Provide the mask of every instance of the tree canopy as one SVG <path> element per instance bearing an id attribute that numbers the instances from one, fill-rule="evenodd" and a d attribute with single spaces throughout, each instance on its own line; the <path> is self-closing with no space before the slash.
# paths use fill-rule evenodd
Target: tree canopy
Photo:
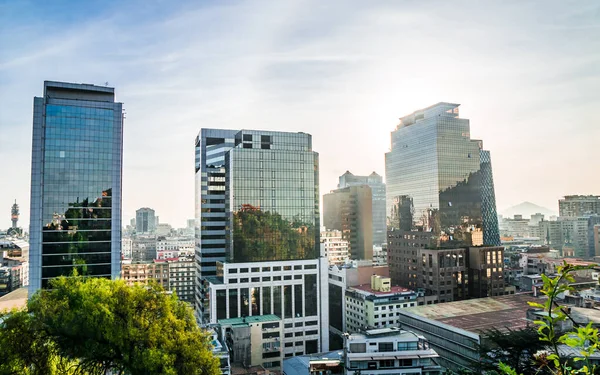
<path id="1" fill-rule="evenodd" d="M 77 276 L 57 278 L 51 282 L 51 289 L 38 291 L 29 301 L 26 309 L 13 311 L 0 317 L 0 374 L 130 374 L 187 374 L 210 375 L 219 374 L 219 361 L 213 356 L 210 344 L 210 336 L 198 327 L 190 307 L 173 295 L 166 294 L 159 285 L 139 285 L 129 286 L 123 281 Z"/>

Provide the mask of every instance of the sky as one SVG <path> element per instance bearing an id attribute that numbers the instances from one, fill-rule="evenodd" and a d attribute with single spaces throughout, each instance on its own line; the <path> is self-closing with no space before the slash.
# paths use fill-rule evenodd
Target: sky
<path id="1" fill-rule="evenodd" d="M 15 198 L 21 207 L 21 225 L 28 229 L 33 96 L 42 96 L 44 79 L 114 86 L 117 100 L 125 104 L 123 192 L 123 218 L 126 223 L 139 207 L 153 207 L 161 221 L 181 228 L 194 214 L 194 140 L 201 127 L 305 132 L 313 135 L 313 147 L 320 155 L 320 194 L 336 188 L 338 176 L 348 170 L 356 174 L 385 173 L 384 155 L 390 148 L 390 134 L 402 116 L 441 101 L 460 103 L 461 117 L 471 120 L 471 137 L 484 140 L 484 147 L 491 151 L 498 211 L 527 200 L 557 211 L 557 199 L 566 194 L 600 194 L 599 156 L 600 122 L 600 2 L 596 1 L 383 1 L 344 0 L 228 1 L 14 1 L 0 0 L 0 229 L 10 226 L 10 208 Z"/>

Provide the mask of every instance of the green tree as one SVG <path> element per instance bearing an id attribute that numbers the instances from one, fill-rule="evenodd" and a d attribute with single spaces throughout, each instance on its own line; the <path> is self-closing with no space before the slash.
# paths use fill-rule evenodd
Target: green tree
<path id="1" fill-rule="evenodd" d="M 511 367 L 520 374 L 540 374 L 539 370 L 533 360 L 533 355 L 546 347 L 545 343 L 539 340 L 538 331 L 533 327 L 528 327 L 517 330 L 508 329 L 504 331 L 494 328 L 483 333 L 483 342 L 479 347 L 480 355 L 482 360 L 480 365 L 482 370 L 492 371 L 498 369 L 498 363 L 501 362 Z"/>
<path id="2" fill-rule="evenodd" d="M 537 354 L 535 358 L 539 371 L 546 371 L 552 374 L 559 375 L 590 374 L 597 374 L 600 369 L 590 363 L 590 357 L 599 349 L 598 330 L 592 327 L 591 321 L 587 326 L 575 326 L 573 330 L 566 332 L 560 332 L 557 328 L 560 324 L 568 320 L 573 321 L 569 314 L 568 309 L 558 303 L 558 296 L 565 292 L 574 290 L 569 284 L 575 282 L 572 273 L 578 270 L 594 268 L 591 266 L 575 266 L 565 262 L 557 270 L 558 276 L 551 278 L 542 274 L 543 284 L 541 291 L 548 298 L 542 303 L 529 302 L 531 306 L 543 309 L 545 313 L 540 320 L 535 321 L 538 327 L 538 337 L 546 346 L 549 350 Z M 581 355 L 574 358 L 562 357 L 560 347 L 563 345 L 577 349 Z M 498 367 L 503 374 L 512 375 L 519 374 L 516 370 L 508 364 L 501 362 Z"/>
<path id="3" fill-rule="evenodd" d="M 0 326 L 0 342 L 2 349 L 17 337 L 25 337 L 20 347 L 2 353 L 7 369 L 0 367 L 0 373 L 51 374 L 105 374 L 110 371 L 117 374 L 187 374 L 210 375 L 219 374 L 219 362 L 212 354 L 209 336 L 198 327 L 190 307 L 173 295 L 167 295 L 159 285 L 143 285 L 128 286 L 124 281 L 76 276 L 57 278 L 51 282 L 51 289 L 38 292 L 30 299 L 26 311 L 15 311 L 5 316 Z M 9 371 L 21 368 L 27 371 Z"/>

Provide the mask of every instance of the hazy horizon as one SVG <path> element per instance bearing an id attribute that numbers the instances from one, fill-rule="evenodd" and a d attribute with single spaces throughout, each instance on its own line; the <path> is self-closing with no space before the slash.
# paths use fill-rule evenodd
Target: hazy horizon
<path id="1" fill-rule="evenodd" d="M 600 154 L 595 141 L 600 135 L 600 53 L 600 3 L 593 1 L 558 1 L 483 3 L 474 1 L 442 2 L 391 1 L 371 2 L 352 1 L 220 2 L 108 1 L 37 3 L 33 1 L 9 1 L 0 2 L 0 158 L 3 167 L 0 188 L 0 230 L 10 227 L 10 208 L 16 198 L 21 210 L 20 226 L 29 230 L 32 111 L 34 96 L 43 96 L 43 80 L 115 86 L 117 101 L 123 102 L 126 113 L 124 127 L 123 218 L 126 224 L 140 206 L 154 208 L 161 221 L 181 228 L 194 214 L 194 140 L 201 128 L 258 129 L 312 133 L 314 150 L 320 153 L 320 195 L 336 188 L 338 176 L 348 170 L 360 176 L 374 171 L 385 177 L 384 158 L 399 117 L 441 101 L 460 103 L 460 116 L 471 120 L 471 138 L 480 139 L 491 153 L 498 213 L 525 200 L 558 212 L 558 198 L 573 194 L 600 194 L 600 177 L 589 167 Z"/>

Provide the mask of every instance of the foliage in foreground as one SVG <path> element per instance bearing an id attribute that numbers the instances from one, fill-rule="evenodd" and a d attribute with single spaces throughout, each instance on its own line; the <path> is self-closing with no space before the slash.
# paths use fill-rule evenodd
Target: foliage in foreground
<path id="1" fill-rule="evenodd" d="M 51 290 L 42 290 L 31 298 L 26 309 L 13 311 L 0 317 L 0 374 L 83 374 L 90 375 L 111 373 L 118 374 L 188 374 L 211 375 L 220 373 L 218 361 L 212 354 L 209 336 L 198 327 L 190 307 L 173 295 L 167 295 L 159 285 L 141 286 L 127 286 L 125 282 L 98 278 L 62 277 L 52 281 Z"/>
<path id="2" fill-rule="evenodd" d="M 548 297 L 544 303 L 530 303 L 531 306 L 543 309 L 545 313 L 541 317 L 541 319 L 534 322 L 538 327 L 539 340 L 546 344 L 547 350 L 539 353 L 534 357 L 539 372 L 548 372 L 555 375 L 597 374 L 600 370 L 597 366 L 591 363 L 590 357 L 598 351 L 598 330 L 592 327 L 591 321 L 587 326 L 577 326 L 571 331 L 563 333 L 557 331 L 557 326 L 561 323 L 571 319 L 567 308 L 558 304 L 557 299 L 561 293 L 574 290 L 569 284 L 575 282 L 572 272 L 590 267 L 584 266 L 575 266 L 564 262 L 562 266 L 558 268 L 558 276 L 550 278 L 542 274 L 543 284 L 542 293 Z M 569 358 L 562 355 L 560 349 L 561 344 L 578 351 L 580 355 L 574 358 Z M 518 375 L 517 371 L 508 365 L 501 362 L 499 366 L 501 373 L 508 375 Z"/>
<path id="3" fill-rule="evenodd" d="M 557 301 L 559 295 L 567 291 L 574 291 L 569 284 L 575 282 L 572 273 L 578 270 L 593 268 L 595 266 L 575 266 L 564 262 L 562 266 L 557 269 L 558 276 L 552 278 L 542 275 L 543 285 L 541 292 L 548 297 L 543 303 L 530 303 L 530 306 L 544 310 L 540 320 L 534 322 L 537 327 L 535 330 L 527 329 L 520 331 L 513 331 L 503 332 L 496 330 L 486 332 L 486 344 L 479 348 L 482 361 L 478 365 L 480 370 L 476 372 L 467 370 L 453 371 L 447 370 L 444 375 L 473 375 L 477 374 L 494 375 L 563 375 L 600 374 L 600 368 L 592 363 L 591 356 L 597 353 L 599 348 L 598 335 L 598 330 L 592 327 L 592 322 L 586 326 L 580 326 L 576 324 L 573 330 L 566 332 L 558 332 L 557 327 L 568 320 L 575 323 L 571 318 L 566 307 L 560 305 Z M 564 355 L 560 347 L 574 349 L 580 354 L 574 358 Z"/>

